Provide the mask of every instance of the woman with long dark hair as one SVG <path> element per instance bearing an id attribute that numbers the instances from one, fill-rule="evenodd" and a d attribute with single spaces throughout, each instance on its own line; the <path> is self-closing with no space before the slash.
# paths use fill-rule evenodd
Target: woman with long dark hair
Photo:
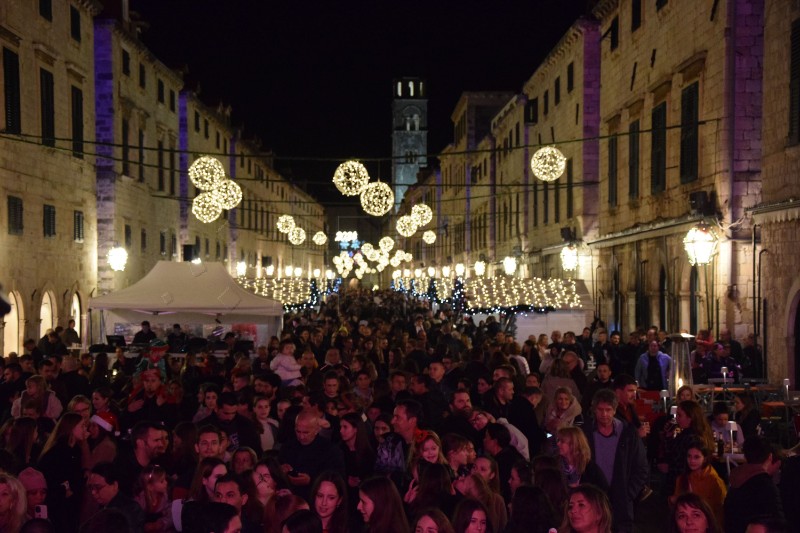
<path id="1" fill-rule="evenodd" d="M 493 533 L 492 524 L 488 517 L 488 512 L 485 506 L 480 502 L 476 500 L 467 498 L 461 501 L 457 507 L 453 515 L 453 527 L 455 533 Z"/>
<path id="2" fill-rule="evenodd" d="M 341 475 L 333 471 L 327 471 L 320 474 L 315 481 L 311 491 L 310 502 L 312 509 L 319 517 L 322 523 L 324 533 L 344 533 L 349 530 L 348 525 L 348 502 L 347 489 Z"/>
<path id="3" fill-rule="evenodd" d="M 674 504 L 670 531 L 673 533 L 693 533 L 697 532 L 706 533 L 721 533 L 722 530 L 715 518 L 714 514 L 708 504 L 699 496 L 693 493 L 685 493 L 678 497 Z"/>
<path id="4" fill-rule="evenodd" d="M 49 518 L 59 525 L 61 531 L 72 532 L 78 529 L 81 498 L 84 484 L 81 444 L 86 442 L 89 434 L 83 417 L 77 413 L 66 413 L 61 418 L 45 444 L 39 462 L 38 469 L 44 474 L 48 487 L 47 501 Z"/>
<path id="5" fill-rule="evenodd" d="M 367 480 L 362 483 L 359 490 L 359 502 L 357 508 L 366 524 L 365 533 L 409 533 L 409 527 L 400 496 L 394 484 L 388 477 L 375 477 Z"/>
<path id="6" fill-rule="evenodd" d="M 372 471 L 375 461 L 375 452 L 372 447 L 368 427 L 359 414 L 355 413 L 348 413 L 341 417 L 339 430 L 341 438 L 341 446 L 345 460 L 346 481 L 348 486 L 356 490 L 362 480 L 367 478 Z"/>
<path id="7" fill-rule="evenodd" d="M 39 456 L 40 448 L 37 443 L 38 433 L 36 419 L 29 417 L 21 417 L 13 420 L 6 437 L 6 451 L 13 455 L 14 459 L 14 474 L 17 474 L 27 467 L 35 465 Z"/>
<path id="8" fill-rule="evenodd" d="M 511 515 L 507 526 L 502 532 L 507 533 L 545 533 L 558 525 L 559 521 L 554 509 L 543 489 L 525 484 L 517 489 L 510 504 Z"/>

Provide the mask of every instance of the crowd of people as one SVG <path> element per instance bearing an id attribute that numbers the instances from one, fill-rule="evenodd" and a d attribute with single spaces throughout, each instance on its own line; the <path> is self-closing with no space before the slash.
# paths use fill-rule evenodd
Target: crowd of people
<path id="1" fill-rule="evenodd" d="M 799 531 L 798 517 L 787 511 L 800 505 L 800 457 L 775 449 L 760 433 L 761 417 L 748 394 L 739 395 L 733 405 L 715 404 L 709 417 L 689 386 L 677 390 L 674 413 L 639 415 L 638 388 L 659 391 L 669 386 L 669 338 L 656 328 L 630 334 L 627 344 L 597 321 L 579 333 L 554 331 L 518 341 L 508 318 L 491 316 L 480 322 L 398 292 L 353 290 L 329 297 L 319 308 L 285 316 L 283 331 L 249 355 L 233 331 L 225 334 L 222 354 L 190 340 L 178 324 L 161 340 L 145 321 L 133 340 L 149 348 L 133 358 L 120 347 L 114 358 L 105 353 L 70 355 L 77 333 L 60 331 L 25 343 L 25 353 L 5 356 L 0 387 L 0 532 L 289 532 L 470 533 L 631 532 L 644 523 L 636 510 L 662 497 L 671 517 L 660 530 L 682 532 Z M 757 375 L 760 362 L 754 350 L 746 360 L 726 331 L 714 342 L 708 332 L 700 332 L 692 358 L 698 379 L 713 377 L 723 366 L 742 376 Z M 746 462 L 728 474 L 724 453 L 740 447 Z M 728 419 L 740 424 L 732 442 Z"/>

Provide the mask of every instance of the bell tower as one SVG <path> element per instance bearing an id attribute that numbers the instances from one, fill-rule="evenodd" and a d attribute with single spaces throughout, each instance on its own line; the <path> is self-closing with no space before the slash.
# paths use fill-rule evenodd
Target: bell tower
<path id="1" fill-rule="evenodd" d="M 399 208 L 406 191 L 410 186 L 416 183 L 419 170 L 427 166 L 427 88 L 424 80 L 417 78 L 405 77 L 394 80 L 393 87 L 392 111 L 393 117 L 392 135 L 393 155 L 392 176 L 395 198 L 395 211 Z"/>

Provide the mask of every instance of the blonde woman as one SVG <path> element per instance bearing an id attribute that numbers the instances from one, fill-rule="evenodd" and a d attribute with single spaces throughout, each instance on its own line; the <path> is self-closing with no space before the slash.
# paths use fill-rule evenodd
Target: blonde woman
<path id="1" fill-rule="evenodd" d="M 581 429 L 574 427 L 565 427 L 558 430 L 557 435 L 557 448 L 562 472 L 569 487 L 575 487 L 584 483 L 590 483 L 604 490 L 608 490 L 608 483 L 602 471 L 592 459 L 589 443 Z"/>
<path id="2" fill-rule="evenodd" d="M 26 517 L 27 505 L 26 491 L 22 484 L 12 475 L 5 473 L 0 473 L 0 531 L 7 533 L 15 533 L 19 531 Z"/>
<path id="3" fill-rule="evenodd" d="M 22 408 L 30 401 L 36 401 L 41 407 L 40 411 L 45 417 L 57 420 L 63 411 L 63 407 L 53 391 L 51 391 L 44 377 L 40 375 L 34 375 L 25 380 L 26 388 L 19 397 L 13 402 L 11 411 L 12 417 L 17 418 L 22 415 Z"/>

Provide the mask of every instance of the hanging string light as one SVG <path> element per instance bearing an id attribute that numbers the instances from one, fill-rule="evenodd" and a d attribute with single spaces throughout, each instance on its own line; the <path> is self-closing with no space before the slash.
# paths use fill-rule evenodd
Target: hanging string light
<path id="1" fill-rule="evenodd" d="M 221 181 L 225 179 L 225 169 L 221 162 L 215 158 L 210 156 L 202 156 L 194 161 L 188 170 L 188 175 L 193 184 L 199 189 L 205 191 L 210 191 L 217 187 Z"/>
<path id="2" fill-rule="evenodd" d="M 204 223 L 210 223 L 218 219 L 222 212 L 222 208 L 216 200 L 212 192 L 203 192 L 194 199 L 192 205 L 192 213 L 198 220 Z"/>
<path id="3" fill-rule="evenodd" d="M 356 196 L 360 194 L 368 184 L 370 178 L 364 165 L 357 161 L 351 160 L 338 165 L 333 177 L 333 182 L 339 191 L 346 196 Z"/>
<path id="4" fill-rule="evenodd" d="M 411 214 L 412 219 L 414 219 L 418 227 L 426 226 L 433 218 L 433 213 L 430 207 L 425 204 L 417 204 L 412 207 Z"/>
<path id="5" fill-rule="evenodd" d="M 361 205 L 365 212 L 373 216 L 382 216 L 391 210 L 394 203 L 394 194 L 390 186 L 382 182 L 379 181 L 368 184 L 362 191 L 360 197 Z"/>
<path id="6" fill-rule="evenodd" d="M 296 226 L 288 232 L 288 239 L 291 244 L 296 245 L 300 245 L 305 241 L 306 237 L 306 232 L 301 228 Z"/>
<path id="7" fill-rule="evenodd" d="M 379 240 L 379 248 L 383 251 L 387 253 L 393 249 L 394 245 L 394 241 L 391 237 L 385 236 Z"/>
<path id="8" fill-rule="evenodd" d="M 276 228 L 282 233 L 286 234 L 290 232 L 295 226 L 295 222 L 292 216 L 287 214 L 284 214 L 279 217 L 276 223 Z"/>
<path id="9" fill-rule="evenodd" d="M 436 240 L 437 237 L 435 232 L 431 230 L 428 230 L 423 233 L 422 238 L 423 241 L 428 244 L 433 244 Z"/>
<path id="10" fill-rule="evenodd" d="M 211 194 L 222 209 L 227 210 L 233 209 L 242 201 L 242 188 L 236 183 L 229 179 L 224 179 L 215 187 Z"/>
<path id="11" fill-rule="evenodd" d="M 566 158 L 562 152 L 554 146 L 546 146 L 536 151 L 531 159 L 531 169 L 538 179 L 548 182 L 555 181 L 564 173 L 566 166 Z"/>
<path id="12" fill-rule="evenodd" d="M 396 223 L 396 228 L 399 234 L 405 237 L 409 237 L 413 235 L 417 230 L 417 226 L 414 220 L 408 215 L 403 216 L 399 217 Z"/>
<path id="13" fill-rule="evenodd" d="M 327 241 L 327 237 L 324 232 L 320 231 L 317 231 L 312 238 L 312 240 L 315 244 L 320 246 L 325 244 Z"/>

